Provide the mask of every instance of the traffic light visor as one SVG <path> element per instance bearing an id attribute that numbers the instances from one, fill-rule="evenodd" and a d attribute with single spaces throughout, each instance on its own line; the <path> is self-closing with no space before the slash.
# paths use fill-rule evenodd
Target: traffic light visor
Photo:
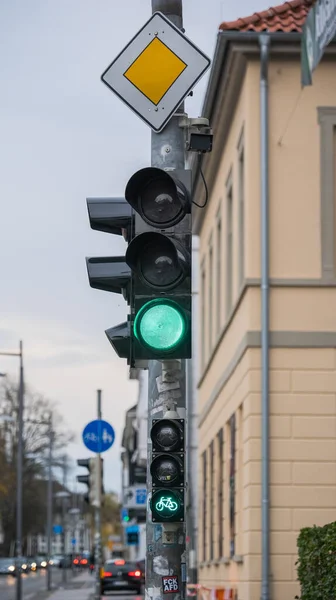
<path id="1" fill-rule="evenodd" d="M 150 167 L 141 170 L 133 175 L 126 186 L 125 195 L 126 200 L 140 215 L 146 223 L 156 228 L 163 229 L 171 227 L 180 222 L 187 212 L 190 212 L 190 205 L 188 192 L 182 182 L 176 180 L 169 174 L 161 169 Z"/>
<path id="2" fill-rule="evenodd" d="M 183 342 L 187 332 L 187 322 L 185 314 L 183 310 L 176 302 L 162 298 L 150 301 L 143 305 L 137 314 L 134 321 L 134 334 L 138 341 L 146 347 L 154 351 L 165 353 L 174 352 Z"/>

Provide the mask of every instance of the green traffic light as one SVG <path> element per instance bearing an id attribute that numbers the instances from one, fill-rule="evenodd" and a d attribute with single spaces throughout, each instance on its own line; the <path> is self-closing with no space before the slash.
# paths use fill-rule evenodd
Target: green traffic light
<path id="1" fill-rule="evenodd" d="M 181 512 L 181 500 L 179 496 L 174 491 L 170 490 L 159 490 L 153 494 L 151 503 L 153 514 L 160 518 L 169 520 Z"/>
<path id="2" fill-rule="evenodd" d="M 187 325 L 185 316 L 179 305 L 174 301 L 163 299 L 157 299 L 148 302 L 141 308 L 136 316 L 134 323 L 134 333 L 139 342 L 156 352 L 170 352 L 175 350 L 183 341 L 185 337 Z"/>

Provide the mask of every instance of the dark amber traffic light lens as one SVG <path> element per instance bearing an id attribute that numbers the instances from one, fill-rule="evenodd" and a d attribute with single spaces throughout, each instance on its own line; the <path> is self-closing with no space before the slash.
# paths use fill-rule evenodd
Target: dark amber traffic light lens
<path id="1" fill-rule="evenodd" d="M 178 461 L 176 457 L 169 455 L 161 455 L 154 458 L 150 468 L 153 479 L 153 483 L 161 486 L 168 486 L 172 487 L 180 485 L 183 480 L 183 474 L 182 463 Z"/>

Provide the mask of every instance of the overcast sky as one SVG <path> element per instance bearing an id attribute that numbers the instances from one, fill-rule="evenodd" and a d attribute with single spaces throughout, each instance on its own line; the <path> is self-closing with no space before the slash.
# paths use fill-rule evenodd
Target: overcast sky
<path id="1" fill-rule="evenodd" d="M 116 443 L 105 456 L 105 487 L 120 491 L 120 447 L 125 411 L 137 401 L 137 383 L 128 380 L 127 365 L 115 355 L 104 334 L 105 329 L 126 319 L 126 304 L 121 296 L 91 289 L 88 284 L 85 256 L 113 255 L 124 251 L 123 240 L 89 229 L 85 197 L 122 195 L 128 179 L 137 169 L 150 165 L 150 130 L 100 80 L 100 75 L 151 15 L 151 0 L 0 0 L 0 70 L 1 84 L 0 107 L 0 249 L 1 264 L 0 305 L 0 350 L 15 350 L 23 338 L 26 380 L 29 385 L 57 402 L 68 427 L 76 433 L 76 441 L 68 450 L 74 459 L 90 456 L 81 442 L 81 432 L 86 423 L 95 417 L 96 388 L 103 389 L 103 415 L 116 429 Z M 212 58 L 219 23 L 269 7 L 265 0 L 184 0 L 184 23 L 187 36 Z M 189 116 L 199 116 L 207 80 L 207 75 L 195 89 L 194 97 L 187 100 Z M 0 357 L 0 371 L 16 376 L 19 361 Z"/>

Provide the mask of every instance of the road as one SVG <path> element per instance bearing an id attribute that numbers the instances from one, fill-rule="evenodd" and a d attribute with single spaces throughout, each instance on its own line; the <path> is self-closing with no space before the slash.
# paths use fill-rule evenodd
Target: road
<path id="1" fill-rule="evenodd" d="M 46 572 L 43 570 L 39 570 L 38 572 L 26 574 L 28 575 L 23 574 L 22 577 L 23 600 L 32 600 L 39 591 L 46 591 Z M 11 576 L 0 576 L 0 600 L 15 600 L 16 584 L 16 578 Z M 52 586 L 57 586 L 62 583 L 62 569 L 52 569 Z M 71 581 L 72 577 L 71 571 L 67 571 L 67 581 Z"/>

